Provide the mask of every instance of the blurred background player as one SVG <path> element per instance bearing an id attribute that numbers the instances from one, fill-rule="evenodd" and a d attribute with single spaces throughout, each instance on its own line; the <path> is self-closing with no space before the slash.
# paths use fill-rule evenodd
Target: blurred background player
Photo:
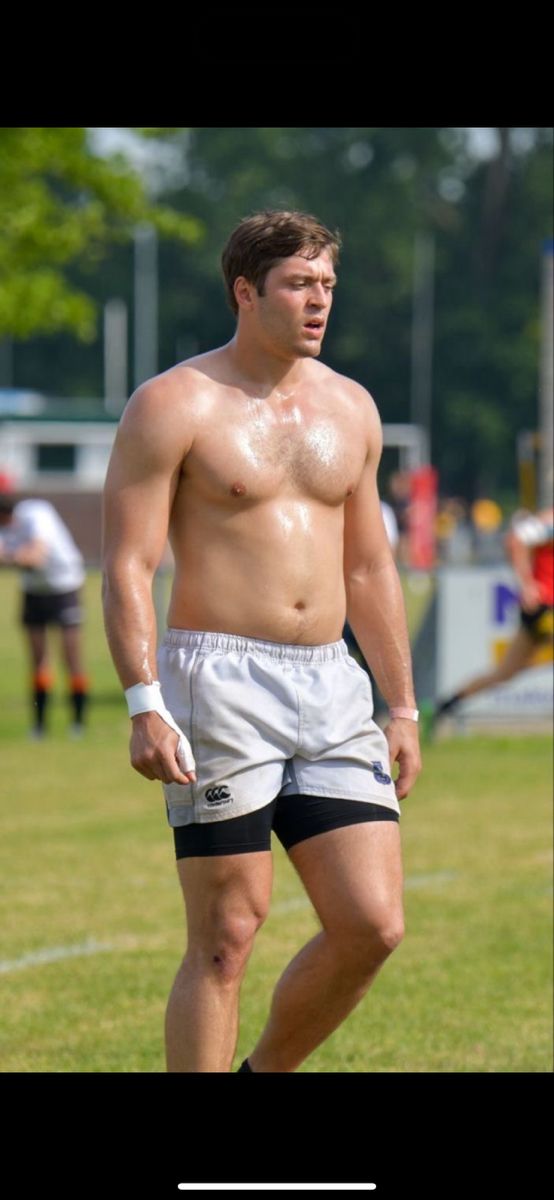
<path id="1" fill-rule="evenodd" d="M 388 539 L 393 554 L 396 559 L 398 550 L 399 540 L 399 529 L 398 524 L 394 510 L 391 505 L 381 499 L 380 505 L 383 519 Z"/>
<path id="2" fill-rule="evenodd" d="M 486 673 L 475 677 L 459 690 L 439 703 L 434 715 L 434 721 L 451 712 L 464 700 L 482 691 L 507 682 L 516 675 L 530 666 L 538 646 L 553 641 L 554 572 L 553 507 L 534 514 L 522 511 L 515 514 L 506 541 L 506 548 L 518 580 L 520 595 L 520 625 L 499 665 Z"/>
<path id="3" fill-rule="evenodd" d="M 80 627 L 82 619 L 80 591 L 85 575 L 82 556 L 69 531 L 52 504 L 42 499 L 25 499 L 18 502 L 13 495 L 0 494 L 0 564 L 21 569 L 22 603 L 21 620 L 29 647 L 32 673 L 33 736 L 42 737 L 46 730 L 46 716 L 53 680 L 48 651 L 46 627 L 53 624 L 60 627 L 62 653 L 69 680 L 69 697 L 72 720 L 72 732 L 77 736 L 82 732 L 88 697 L 88 682 L 83 670 Z"/>

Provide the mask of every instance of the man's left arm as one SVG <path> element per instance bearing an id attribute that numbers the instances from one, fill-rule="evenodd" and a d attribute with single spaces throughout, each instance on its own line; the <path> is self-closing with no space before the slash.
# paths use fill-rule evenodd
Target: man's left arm
<path id="1" fill-rule="evenodd" d="M 344 571 L 347 602 L 347 618 L 362 652 L 390 709 L 416 710 L 410 649 L 404 601 L 398 573 L 391 551 L 382 516 L 377 486 L 377 471 L 382 449 L 382 434 L 380 420 L 373 401 L 369 397 L 368 453 L 363 473 L 355 494 L 345 502 Z M 385 730 L 392 762 L 398 762 L 399 774 L 395 784 L 399 800 L 408 795 L 421 769 L 417 721 L 408 717 L 392 715 Z"/>
<path id="2" fill-rule="evenodd" d="M 44 543 L 37 538 L 32 538 L 16 543 L 11 548 L 8 544 L 7 539 L 0 538 L 0 565 L 11 566 L 30 569 L 42 567 L 45 563 L 48 555 L 48 550 Z"/>

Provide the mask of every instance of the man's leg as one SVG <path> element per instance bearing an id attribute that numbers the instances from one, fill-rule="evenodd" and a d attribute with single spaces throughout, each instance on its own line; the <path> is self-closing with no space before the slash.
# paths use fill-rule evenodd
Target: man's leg
<path id="1" fill-rule="evenodd" d="M 270 851 L 178 859 L 177 867 L 185 901 L 188 937 L 186 954 L 177 974 L 169 999 L 166 1016 L 166 1043 L 167 1067 L 169 1072 L 227 1072 L 231 1069 L 238 1033 L 238 1007 L 240 987 L 255 935 L 268 912 L 272 882 L 272 857 Z"/>
<path id="2" fill-rule="evenodd" d="M 437 707 L 435 716 L 440 717 L 452 711 L 461 701 L 479 693 L 483 691 L 507 682 L 517 674 L 530 665 L 536 645 L 532 635 L 525 627 L 521 627 L 517 632 L 508 647 L 504 656 L 498 666 L 474 678 L 453 695 L 442 701 Z"/>
<path id="3" fill-rule="evenodd" d="M 384 962 L 403 937 L 401 849 L 398 823 L 390 821 L 374 821 L 331 830 L 300 842 L 290 849 L 289 853 L 324 928 L 292 960 L 276 986 L 268 1021 L 259 1041 L 248 1060 L 253 1072 L 292 1072 L 339 1026 L 364 995 Z"/>
<path id="4" fill-rule="evenodd" d="M 69 699 L 73 720 L 73 725 L 76 731 L 80 730 L 83 725 L 88 701 L 89 690 L 88 679 L 84 672 L 82 653 L 82 642 L 80 625 L 60 625 L 62 652 L 69 680 Z"/>
<path id="5" fill-rule="evenodd" d="M 46 715 L 52 687 L 52 675 L 48 660 L 46 626 L 25 626 L 29 646 L 31 661 L 33 725 L 33 732 L 38 736 L 42 736 L 46 727 Z"/>

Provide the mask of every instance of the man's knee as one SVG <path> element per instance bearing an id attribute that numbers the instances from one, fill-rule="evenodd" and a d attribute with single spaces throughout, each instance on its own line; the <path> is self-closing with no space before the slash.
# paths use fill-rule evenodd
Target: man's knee
<path id="1" fill-rule="evenodd" d="M 354 970 L 370 971 L 385 960 L 399 945 L 404 935 L 404 925 L 402 913 L 395 914 L 386 911 L 378 915 L 373 914 L 365 920 L 361 920 L 348 931 L 339 932 L 334 941 L 339 953 L 351 964 Z"/>
<path id="2" fill-rule="evenodd" d="M 513 665 L 506 665 L 504 668 L 501 663 L 492 681 L 491 687 L 492 686 L 505 683 L 512 679 L 515 675 L 519 674 L 524 667 L 525 663 L 523 661 Z"/>
<path id="3" fill-rule="evenodd" d="M 376 930 L 376 934 L 381 953 L 385 957 L 392 953 L 398 946 L 403 939 L 404 935 L 404 923 L 402 917 L 393 921 L 386 922 Z"/>
<path id="4" fill-rule="evenodd" d="M 253 946 L 256 933 L 261 926 L 267 914 L 261 907 L 253 907 L 240 913 L 231 913 L 215 914 L 208 935 L 204 940 L 201 952 L 205 967 L 221 982 L 232 984 L 241 979 Z"/>

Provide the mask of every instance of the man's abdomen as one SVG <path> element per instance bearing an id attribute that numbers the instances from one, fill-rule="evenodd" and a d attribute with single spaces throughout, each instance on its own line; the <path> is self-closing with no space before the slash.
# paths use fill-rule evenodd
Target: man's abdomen
<path id="1" fill-rule="evenodd" d="M 334 511 L 324 521 L 312 521 L 305 530 L 302 526 L 302 511 L 291 527 L 288 512 L 281 512 L 267 521 L 267 514 L 251 512 L 248 521 L 234 517 L 202 530 L 195 527 L 193 538 L 173 539 L 176 568 L 168 619 L 170 627 L 230 633 L 288 643 L 323 644 L 340 638 L 345 618 L 346 604 L 342 562 L 342 526 L 338 525 Z"/>

